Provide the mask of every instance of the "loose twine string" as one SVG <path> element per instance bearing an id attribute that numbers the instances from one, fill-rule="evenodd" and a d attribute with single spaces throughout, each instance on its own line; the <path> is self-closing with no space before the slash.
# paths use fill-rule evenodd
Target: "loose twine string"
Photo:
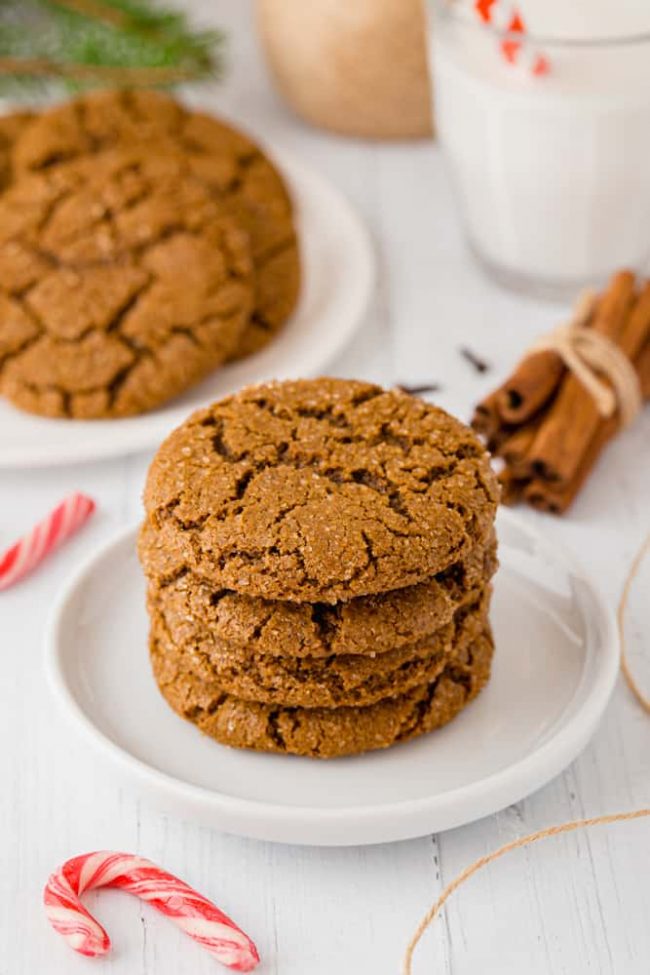
<path id="1" fill-rule="evenodd" d="M 547 838 L 593 826 L 614 824 L 650 816 L 650 808 L 642 808 L 637 810 L 577 820 L 551 826 L 510 842 L 473 862 L 445 887 L 441 894 L 422 919 L 407 946 L 403 960 L 402 975 L 411 975 L 413 954 L 424 933 L 453 893 L 478 871 L 510 852 Z M 642 692 L 630 670 L 626 649 L 624 621 L 631 588 L 645 556 L 650 548 L 650 532 L 632 562 L 623 587 L 618 607 L 617 618 L 621 650 L 621 670 L 630 689 L 641 706 L 650 714 L 650 699 Z"/>
<path id="2" fill-rule="evenodd" d="M 618 629 L 620 637 L 621 653 L 620 667 L 629 688 L 637 701 L 646 713 L 650 714 L 650 700 L 640 688 L 631 671 L 627 655 L 624 631 L 624 620 L 630 592 L 641 565 L 650 549 L 650 532 L 636 555 L 630 567 L 622 592 L 617 612 Z"/>
<path id="3" fill-rule="evenodd" d="M 607 336 L 586 327 L 595 307 L 596 295 L 591 291 L 585 291 L 579 298 L 570 321 L 557 327 L 533 345 L 533 351 L 554 351 L 590 394 L 601 416 L 611 417 L 618 408 L 622 428 L 626 428 L 635 418 L 644 404 L 639 378 L 631 362 L 622 350 Z"/>

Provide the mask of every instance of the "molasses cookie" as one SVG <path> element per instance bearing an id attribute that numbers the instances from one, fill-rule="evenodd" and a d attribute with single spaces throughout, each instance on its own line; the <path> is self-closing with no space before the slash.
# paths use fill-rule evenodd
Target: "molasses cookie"
<path id="1" fill-rule="evenodd" d="M 119 145 L 144 144 L 151 156 L 172 151 L 178 153 L 197 178 L 244 228 L 250 237 L 255 272 L 255 293 L 254 310 L 237 348 L 237 355 L 246 355 L 259 349 L 281 328 L 296 304 L 300 281 L 300 262 L 290 199 L 282 178 L 270 161 L 255 143 L 241 132 L 209 115 L 189 110 L 165 94 L 149 90 L 119 91 L 112 90 L 86 94 L 42 113 L 25 131 L 14 148 L 14 163 L 18 172 L 51 172 L 67 161 L 88 157 Z"/>
<path id="2" fill-rule="evenodd" d="M 140 547 L 149 581 L 148 596 L 150 612 L 163 614 L 172 639 L 179 645 L 203 640 L 206 634 L 224 653 L 284 657 L 329 657 L 339 654 L 367 654 L 372 656 L 425 641 L 451 620 L 458 608 L 473 602 L 486 587 L 496 568 L 496 543 L 493 538 L 486 547 L 476 547 L 465 558 L 438 575 L 414 586 L 334 604 L 316 603 L 294 603 L 250 597 L 226 590 L 221 590 L 188 572 L 160 576 L 153 571 L 152 557 L 163 562 L 165 554 L 154 545 L 152 527 L 144 525 Z"/>
<path id="3" fill-rule="evenodd" d="M 436 677 L 398 696 L 387 698 L 367 707 L 309 708 L 276 706 L 245 701 L 224 691 L 218 683 L 210 683 L 193 674 L 179 671 L 175 653 L 152 633 L 150 649 L 154 674 L 163 695 L 176 712 L 194 723 L 200 730 L 224 744 L 240 748 L 321 758 L 344 756 L 387 747 L 427 733 L 448 723 L 480 692 L 489 679 L 493 645 L 490 629 L 487 625 L 483 633 L 448 663 Z"/>
<path id="4" fill-rule="evenodd" d="M 162 444 L 149 470 L 144 496 L 147 521 L 153 530 L 142 537 L 140 557 L 146 566 L 150 544 L 160 546 L 179 569 L 199 576 L 218 588 L 272 600 L 333 603 L 414 585 L 450 568 L 478 545 L 486 544 L 492 532 L 498 497 L 497 483 L 484 448 L 471 430 L 442 410 L 406 394 L 357 381 L 322 379 L 284 382 L 249 388 L 194 414 Z"/>
<path id="5" fill-rule="evenodd" d="M 0 199 L 0 392 L 23 409 L 53 417 L 93 418 L 120 417 L 149 410 L 187 389 L 232 355 L 252 311 L 252 268 L 247 234 L 198 179 L 187 173 L 177 157 L 150 157 L 142 147 L 94 156 L 92 163 L 70 163 L 17 179 Z"/>
<path id="6" fill-rule="evenodd" d="M 458 611 L 453 620 L 419 643 L 372 655 L 340 654 L 327 657 L 283 657 L 243 651 L 233 652 L 214 642 L 208 629 L 199 638 L 180 644 L 171 636 L 164 614 L 151 611 L 152 635 L 165 650 L 168 659 L 176 661 L 179 673 L 190 673 L 208 684 L 218 684 L 222 690 L 244 700 L 287 706 L 318 707 L 367 706 L 388 697 L 394 697 L 435 678 L 452 658 L 459 655 L 485 629 L 490 593 L 486 591 L 474 604 Z"/>

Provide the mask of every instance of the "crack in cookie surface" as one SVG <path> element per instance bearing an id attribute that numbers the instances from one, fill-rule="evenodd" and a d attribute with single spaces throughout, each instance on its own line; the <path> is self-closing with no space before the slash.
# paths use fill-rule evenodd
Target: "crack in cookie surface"
<path id="1" fill-rule="evenodd" d="M 407 588 L 337 603 L 295 603 L 251 597 L 224 589 L 216 590 L 214 585 L 182 566 L 170 571 L 165 551 L 152 544 L 150 526 L 144 525 L 141 549 L 147 551 L 148 596 L 152 610 L 165 616 L 173 641 L 183 644 L 210 639 L 218 651 L 245 659 L 248 655 L 324 658 L 339 654 L 374 655 L 425 641 L 450 621 L 459 608 L 471 603 L 487 586 L 497 567 L 496 544 L 492 539 L 485 548 L 477 547 L 462 560 L 438 575 Z M 165 568 L 168 574 L 158 574 Z"/>
<path id="2" fill-rule="evenodd" d="M 114 150 L 93 158 L 20 179 L 0 198 L 0 297 L 5 313 L 0 331 L 0 391 L 22 408 L 52 416 L 93 417 L 122 416 L 150 409 L 183 391 L 228 357 L 242 333 L 252 306 L 251 261 L 247 235 L 174 156 L 149 157 L 141 150 Z"/>
<path id="3" fill-rule="evenodd" d="M 151 630 L 154 639 L 165 646 L 167 655 L 175 660 L 180 673 L 192 673 L 209 685 L 217 685 L 224 691 L 244 700 L 284 706 L 317 707 L 366 706 L 388 697 L 393 697 L 434 678 L 485 630 L 490 594 L 489 588 L 474 596 L 473 602 L 458 609 L 451 621 L 420 642 L 372 654 L 337 654 L 326 657 L 298 657 L 259 654 L 253 651 L 232 652 L 215 642 L 207 629 L 183 642 L 177 639 L 166 613 L 150 606 Z"/>
<path id="4" fill-rule="evenodd" d="M 488 625 L 475 641 L 465 648 L 432 680 L 419 685 L 404 693 L 364 707 L 311 708 L 278 706 L 245 701 L 230 694 L 224 694 L 217 684 L 209 684 L 196 674 L 179 670 L 173 655 L 167 654 L 165 645 L 152 636 L 150 643 L 151 660 L 156 681 L 165 699 L 178 714 L 193 722 L 201 731 L 222 743 L 233 747 L 319 758 L 340 757 L 388 747 L 440 728 L 458 715 L 477 695 L 489 679 L 493 648 L 492 634 Z"/>
<path id="5" fill-rule="evenodd" d="M 236 357 L 251 354 L 268 342 L 282 326 L 296 305 L 300 283 L 300 261 L 290 198 L 281 176 L 259 147 L 242 133 L 206 114 L 189 110 L 163 93 L 143 90 L 94 92 L 49 110 L 32 123 L 17 142 L 13 153 L 15 168 L 20 172 L 52 171 L 74 160 L 84 159 L 120 145 L 146 144 L 150 153 L 178 153 L 194 175 L 235 217 L 250 236 L 255 270 L 254 315 L 250 318 L 237 346 Z"/>
<path id="6" fill-rule="evenodd" d="M 246 390 L 195 414 L 166 440 L 150 468 L 144 497 L 148 526 L 140 546 L 142 564 L 154 563 L 156 549 L 174 572 L 184 566 L 217 586 L 258 597 L 299 602 L 333 602 L 413 585 L 448 568 L 477 545 L 485 544 L 492 531 L 499 491 L 486 454 L 471 430 L 441 410 L 400 392 L 346 380 L 320 379 L 273 384 Z"/>

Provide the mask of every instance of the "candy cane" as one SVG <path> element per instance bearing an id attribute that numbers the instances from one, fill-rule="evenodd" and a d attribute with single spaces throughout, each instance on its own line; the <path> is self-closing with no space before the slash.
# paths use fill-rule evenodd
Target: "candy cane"
<path id="1" fill-rule="evenodd" d="M 525 40 L 526 30 L 524 22 L 516 7 L 506 0 L 474 0 L 474 10 L 476 14 L 483 22 L 491 25 L 498 31 L 509 35 L 514 34 L 520 34 Z M 544 54 L 530 47 L 529 43 L 523 43 L 511 37 L 504 37 L 501 41 L 501 51 L 508 62 L 517 66 L 534 75 L 542 75 L 548 73 L 550 67 L 548 59 Z"/>
<path id="2" fill-rule="evenodd" d="M 90 957 L 104 955 L 110 950 L 110 940 L 106 932 L 81 903 L 80 896 L 84 891 L 102 887 L 115 887 L 126 891 L 150 903 L 222 963 L 235 971 L 248 972 L 256 967 L 259 957 L 255 944 L 217 907 L 182 881 L 145 859 L 130 854 L 111 852 L 95 852 L 72 858 L 50 876 L 44 891 L 44 901 L 47 917 L 54 928 L 75 951 Z"/>
<path id="3" fill-rule="evenodd" d="M 0 558 L 0 591 L 8 588 L 34 569 L 45 557 L 56 549 L 85 523 L 95 510 L 95 502 L 90 498 L 80 493 L 74 493 L 67 498 L 40 522 L 26 535 L 5 552 Z"/>

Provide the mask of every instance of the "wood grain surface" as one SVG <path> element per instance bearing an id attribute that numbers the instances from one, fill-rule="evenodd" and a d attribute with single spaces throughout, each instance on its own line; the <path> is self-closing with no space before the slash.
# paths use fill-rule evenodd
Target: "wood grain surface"
<path id="1" fill-rule="evenodd" d="M 58 588 L 77 563 L 122 525 L 139 518 L 141 488 L 149 456 L 40 472 L 0 472 L 0 549 L 73 488 L 95 496 L 101 510 L 89 527 L 26 583 L 0 596 L 0 975 L 169 975 L 214 973 L 215 962 L 152 911 L 124 895 L 108 892 L 87 898 L 113 937 L 114 951 L 106 961 L 92 962 L 73 955 L 48 928 L 39 901 L 47 873 L 69 856 L 99 848 L 139 852 L 181 876 L 234 916 L 256 940 L 264 961 L 259 972 L 286 975 L 397 975 L 405 944 L 424 910 L 451 878 L 473 859 L 514 837 L 564 819 L 650 804 L 650 722 L 620 685 L 595 739 L 572 767 L 536 795 L 483 821 L 436 837 L 360 849 L 307 849 L 247 841 L 162 816 L 112 781 L 55 710 L 43 676 L 42 626 Z M 231 70 L 227 83 L 189 95 L 229 115 L 270 142 L 291 148 L 341 188 L 360 210 L 374 235 L 381 267 L 376 295 L 363 330 L 330 372 L 394 383 L 442 385 L 436 400 L 467 419 L 472 405 L 506 373 L 532 336 L 556 323 L 563 310 L 509 295 L 490 284 L 472 262 L 464 246 L 439 152 L 431 143 L 387 145 L 349 141 L 302 127 L 274 95 L 256 45 L 251 4 L 202 1 L 190 4 L 199 19 L 226 27 L 231 39 Z M 413 970 L 420 975 L 646 973 L 650 956 L 650 827 L 643 821 L 553 840 L 508 857 L 468 882 L 422 941 Z M 559 522 L 527 511 L 523 516 L 572 548 L 599 579 L 604 597 L 614 605 L 628 564 L 650 522 L 650 414 L 646 414 L 610 448 L 569 517 Z M 632 596 L 628 624 L 631 660 L 650 688 L 650 667 L 642 660 L 650 645 L 649 565 L 645 565 Z M 486 374 L 477 374 L 458 350 L 467 346 L 492 366 Z"/>

